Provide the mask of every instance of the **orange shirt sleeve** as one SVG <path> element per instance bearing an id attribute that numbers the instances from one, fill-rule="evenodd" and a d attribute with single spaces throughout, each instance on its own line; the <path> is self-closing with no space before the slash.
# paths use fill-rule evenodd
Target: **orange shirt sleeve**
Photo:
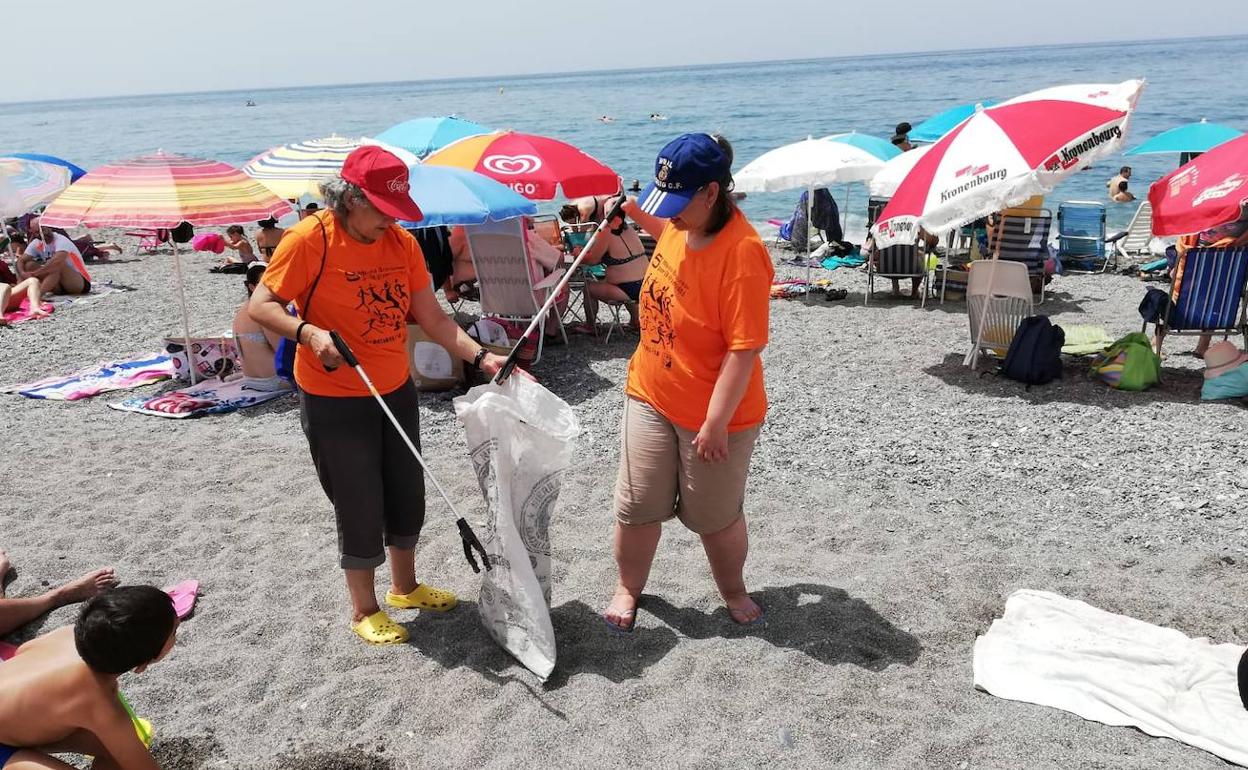
<path id="1" fill-rule="evenodd" d="M 320 266 L 321 249 L 314 250 L 309 247 L 308 234 L 291 231 L 281 240 L 269 262 L 262 278 L 262 283 L 280 298 L 287 301 L 296 300 L 302 305 L 302 298 L 311 285 Z M 320 237 L 318 231 L 317 238 L 319 244 Z"/>
<path id="2" fill-rule="evenodd" d="M 770 291 L 772 279 L 770 257 L 761 242 L 750 240 L 741 243 L 729 259 L 739 268 L 724 283 L 720 304 L 720 323 L 725 342 L 730 351 L 750 350 L 764 348 L 769 342 Z"/>

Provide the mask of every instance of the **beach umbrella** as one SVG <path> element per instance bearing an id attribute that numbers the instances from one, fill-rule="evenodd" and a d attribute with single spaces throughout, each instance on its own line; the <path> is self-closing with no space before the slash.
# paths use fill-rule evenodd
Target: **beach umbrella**
<path id="1" fill-rule="evenodd" d="M 424 216 L 419 222 L 401 222 L 402 227 L 413 228 L 482 224 L 488 221 L 498 221 L 537 214 L 537 204 L 503 184 L 476 172 L 449 166 L 435 166 L 419 163 L 409 167 L 410 196 L 419 206 Z"/>
<path id="2" fill-rule="evenodd" d="M 994 106 L 996 102 L 992 100 L 981 100 L 980 102 L 956 105 L 928 118 L 913 128 L 909 133 L 909 137 L 912 141 L 925 142 L 936 142 L 963 121 L 975 113 L 977 109 Z"/>
<path id="3" fill-rule="evenodd" d="M 937 235 L 1052 190 L 1059 182 L 1097 159 L 1118 151 L 1125 138 L 1130 119 L 1144 82 L 1134 79 L 1117 84 L 1082 84 L 1052 87 L 1011 99 L 989 108 L 981 108 L 934 144 L 903 179 L 871 231 L 879 248 L 915 242 L 920 228 Z M 964 361 L 971 365 L 978 349 L 978 341 Z"/>
<path id="4" fill-rule="evenodd" d="M 94 169 L 50 203 L 41 218 L 41 225 L 49 227 L 121 227 L 172 228 L 184 221 L 196 226 L 221 226 L 279 217 L 291 211 L 291 206 L 262 185 L 227 163 L 159 152 Z M 176 278 L 187 350 L 190 350 L 189 320 L 180 259 L 175 241 L 173 245 Z M 195 377 L 195 368 L 191 367 L 192 383 Z"/>
<path id="5" fill-rule="evenodd" d="M 769 151 L 751 161 L 733 175 L 735 190 L 748 193 L 771 192 L 799 189 L 807 190 L 807 207 L 808 223 L 812 205 L 814 189 L 838 183 L 864 182 L 871 179 L 883 168 L 885 160 L 852 142 L 836 141 L 845 134 L 822 139 L 807 138 Z M 809 284 L 810 272 L 810 241 L 807 237 L 807 276 Z"/>
<path id="6" fill-rule="evenodd" d="M 1152 209 L 1153 234 L 1160 236 L 1175 236 L 1196 233 L 1236 221 L 1243 215 L 1248 204 L 1248 134 L 1219 145 L 1196 158 L 1151 185 L 1148 198 Z"/>
<path id="7" fill-rule="evenodd" d="M 1191 159 L 1190 156 L 1208 151 L 1226 142 L 1243 135 L 1242 131 L 1218 123 L 1209 123 L 1205 118 L 1198 122 L 1182 125 L 1163 132 L 1124 153 L 1128 156 L 1179 153 L 1183 163 Z"/>
<path id="8" fill-rule="evenodd" d="M 0 217 L 13 217 L 22 215 L 54 198 L 70 185 L 70 173 L 65 167 L 34 160 L 8 158 L 0 160 Z"/>
<path id="9" fill-rule="evenodd" d="M 71 183 L 75 182 L 88 172 L 73 163 L 55 156 L 35 153 L 12 153 L 0 157 L 5 158 L 12 158 L 36 161 L 61 166 L 69 170 Z"/>
<path id="10" fill-rule="evenodd" d="M 569 144 L 552 138 L 536 135 L 507 131 L 463 138 L 428 156 L 424 161 L 430 165 L 453 166 L 478 172 L 504 184 L 527 198 L 535 200 L 551 200 L 557 197 L 560 190 L 567 199 L 595 195 L 609 195 L 619 190 L 619 177 L 612 169 L 597 159 Z"/>
<path id="11" fill-rule="evenodd" d="M 857 148 L 883 161 L 887 161 L 901 154 L 902 150 L 887 140 L 871 135 L 851 132 L 831 135 L 821 138 L 825 141 L 843 144 Z"/>
<path id="12" fill-rule="evenodd" d="M 419 158 L 423 158 L 447 145 L 466 137 L 491 133 L 490 129 L 473 122 L 455 117 L 424 117 L 406 121 L 395 125 L 379 134 L 374 138 L 388 145 L 406 150 Z"/>
<path id="13" fill-rule="evenodd" d="M 886 162 L 879 172 L 868 182 L 868 190 L 871 195 L 883 198 L 890 198 L 904 179 L 923 156 L 931 149 L 932 145 L 926 145 L 900 154 Z"/>
<path id="14" fill-rule="evenodd" d="M 1144 83 L 1138 79 L 1116 84 L 1083 84 L 1054 87 L 1037 91 L 979 110 L 931 147 L 901 182 L 875 226 L 876 243 L 881 247 L 913 241 L 920 226 L 930 233 L 940 234 L 1053 189 L 1058 183 L 1095 160 L 1118 151 L 1126 135 L 1130 117 Z"/>
<path id="15" fill-rule="evenodd" d="M 320 198 L 319 185 L 338 175 L 348 155 L 362 144 L 361 140 L 334 136 L 287 144 L 272 148 L 258 155 L 242 167 L 243 172 L 262 183 L 279 196 L 288 200 L 296 200 L 306 195 Z"/>

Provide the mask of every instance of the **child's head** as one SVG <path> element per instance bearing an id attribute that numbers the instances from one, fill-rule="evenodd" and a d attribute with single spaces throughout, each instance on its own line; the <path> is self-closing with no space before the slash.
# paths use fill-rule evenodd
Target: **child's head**
<path id="1" fill-rule="evenodd" d="M 238 237 L 243 235 L 244 231 L 243 227 L 239 225 L 233 225 L 228 227 L 227 228 L 226 233 L 229 235 Z"/>
<path id="2" fill-rule="evenodd" d="M 99 673 L 116 674 L 142 669 L 165 656 L 173 646 L 178 622 L 172 599 L 163 590 L 150 586 L 122 586 L 102 593 L 85 603 L 75 625 L 75 643 L 78 653 L 90 668 Z"/>

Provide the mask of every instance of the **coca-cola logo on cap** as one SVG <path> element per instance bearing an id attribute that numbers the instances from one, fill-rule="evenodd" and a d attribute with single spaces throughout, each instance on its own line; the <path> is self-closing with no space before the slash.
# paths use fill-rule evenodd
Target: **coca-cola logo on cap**
<path id="1" fill-rule="evenodd" d="M 483 158 L 481 164 L 484 169 L 493 173 L 506 176 L 516 176 L 535 172 L 543 166 L 541 159 L 533 155 L 524 154 L 511 156 L 507 155 L 491 155 Z"/>

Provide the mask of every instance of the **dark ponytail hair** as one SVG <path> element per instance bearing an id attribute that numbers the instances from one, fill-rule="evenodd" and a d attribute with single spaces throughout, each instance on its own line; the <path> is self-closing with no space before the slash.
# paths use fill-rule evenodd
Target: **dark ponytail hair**
<path id="1" fill-rule="evenodd" d="M 707 235 L 714 235 L 721 231 L 731 221 L 737 210 L 737 206 L 732 194 L 734 184 L 731 171 L 734 154 L 730 142 L 720 134 L 710 134 L 711 138 L 718 144 L 726 156 L 728 169 L 724 177 L 713 181 L 717 182 L 719 187 L 717 196 L 712 206 L 710 216 L 706 224 L 705 231 Z"/>

